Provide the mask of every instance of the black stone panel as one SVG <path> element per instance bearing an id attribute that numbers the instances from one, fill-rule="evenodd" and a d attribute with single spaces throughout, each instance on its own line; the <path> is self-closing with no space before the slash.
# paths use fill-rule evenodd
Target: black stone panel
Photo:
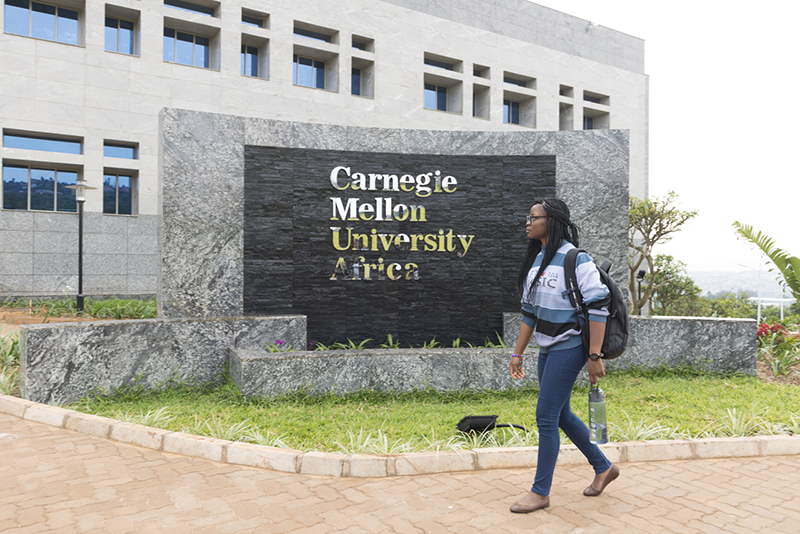
<path id="1" fill-rule="evenodd" d="M 446 344 L 457 338 L 477 345 L 503 331 L 502 313 L 520 309 L 515 280 L 528 243 L 524 236 L 525 218 L 535 197 L 555 196 L 556 156 L 470 156 L 373 153 L 249 146 L 245 150 L 244 269 L 244 309 L 247 314 L 301 313 L 308 316 L 308 339 L 324 343 L 371 338 L 379 343 L 390 333 L 404 344 L 418 344 L 434 338 Z M 338 166 L 349 167 L 353 173 L 414 176 L 441 170 L 441 177 L 452 176 L 457 179 L 456 191 L 417 196 L 414 191 L 383 191 L 377 179 L 378 190 L 337 190 L 330 182 L 331 171 Z M 347 207 L 350 198 L 373 208 L 364 208 L 366 220 L 333 220 L 333 197 Z M 384 208 L 388 197 L 393 205 L 423 206 L 415 212 L 416 218 L 377 220 L 378 202 Z M 347 250 L 335 249 L 332 227 L 340 228 L 339 246 Z M 474 236 L 465 255 L 460 236 Z M 352 183 L 343 173 L 339 184 Z M 400 234 L 408 236 L 407 241 L 394 240 Z"/>

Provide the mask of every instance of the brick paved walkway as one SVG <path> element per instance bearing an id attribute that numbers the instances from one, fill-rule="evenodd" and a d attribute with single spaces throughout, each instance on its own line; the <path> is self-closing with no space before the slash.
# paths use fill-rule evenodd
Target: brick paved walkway
<path id="1" fill-rule="evenodd" d="M 206 461 L 126 445 L 0 414 L 0 533 L 120 533 L 286 533 L 476 533 L 480 532 L 603 533 L 797 533 L 800 529 L 800 456 L 635 463 L 621 464 L 622 476 L 598 499 L 580 495 L 592 475 L 587 467 L 557 467 L 551 508 L 528 515 L 510 514 L 508 508 L 527 488 L 533 476 L 529 470 L 495 470 L 381 479 L 332 478 L 282 473 Z"/>

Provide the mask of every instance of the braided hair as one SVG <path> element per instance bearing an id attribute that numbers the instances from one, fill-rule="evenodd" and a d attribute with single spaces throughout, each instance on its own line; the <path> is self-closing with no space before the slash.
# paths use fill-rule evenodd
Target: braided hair
<path id="1" fill-rule="evenodd" d="M 579 248 L 579 234 L 577 226 L 570 219 L 570 210 L 562 200 L 555 198 L 546 199 L 534 199 L 533 206 L 541 204 L 547 216 L 547 244 L 545 248 L 543 260 L 539 269 L 540 273 L 544 272 L 555 256 L 564 239 Z M 523 295 L 529 271 L 542 248 L 542 242 L 537 239 L 530 239 L 528 245 L 525 258 L 518 276 L 518 289 Z M 530 289 L 532 302 L 535 296 L 536 288 L 536 281 L 534 281 Z"/>

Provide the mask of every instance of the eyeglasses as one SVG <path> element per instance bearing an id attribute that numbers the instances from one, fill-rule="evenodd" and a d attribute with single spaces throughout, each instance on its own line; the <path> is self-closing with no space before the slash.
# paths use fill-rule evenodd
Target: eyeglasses
<path id="1" fill-rule="evenodd" d="M 526 218 L 527 223 L 529 224 L 536 220 L 537 219 L 541 218 L 545 218 L 549 217 L 547 215 L 543 216 L 535 216 L 527 215 Z"/>

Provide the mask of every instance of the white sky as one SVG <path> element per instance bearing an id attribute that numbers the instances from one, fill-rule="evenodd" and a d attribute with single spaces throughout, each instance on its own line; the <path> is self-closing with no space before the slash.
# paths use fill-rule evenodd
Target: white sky
<path id="1" fill-rule="evenodd" d="M 800 20 L 800 2 L 793 0 L 766 0 L 762 2 L 735 3 L 718 0 L 680 0 L 649 2 L 638 0 L 536 0 L 537 3 L 645 40 L 645 72 L 650 76 L 650 196 L 660 196 L 672 189 L 678 194 L 682 209 L 697 209 L 700 215 L 657 252 L 667 253 L 686 263 L 690 271 L 707 270 L 739 271 L 758 268 L 762 257 L 756 248 L 736 238 L 732 223 L 739 220 L 772 237 L 778 247 L 800 257 L 800 172 L 797 160 L 800 122 L 800 46 L 797 39 Z"/>

